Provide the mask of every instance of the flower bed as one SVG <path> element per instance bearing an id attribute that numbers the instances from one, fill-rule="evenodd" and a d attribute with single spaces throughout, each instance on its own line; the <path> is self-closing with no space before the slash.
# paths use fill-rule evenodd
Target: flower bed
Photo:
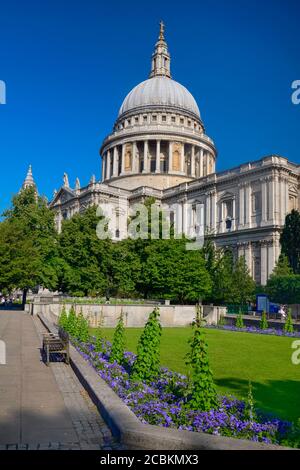
<path id="1" fill-rule="evenodd" d="M 269 328 L 267 329 L 261 329 L 257 327 L 251 326 L 245 326 L 244 328 L 240 328 L 233 325 L 206 325 L 205 328 L 214 329 L 221 329 L 231 331 L 236 331 L 241 332 L 252 333 L 268 335 L 282 336 L 291 337 L 300 337 L 300 333 L 299 331 L 295 331 L 292 333 L 286 332 L 282 329 Z"/>
<path id="2" fill-rule="evenodd" d="M 131 367 L 135 360 L 135 355 L 129 352 L 125 353 L 124 366 L 108 362 L 112 346 L 109 342 L 102 340 L 102 351 L 96 353 L 94 343 L 84 343 L 74 339 L 74 345 L 83 358 L 96 370 L 98 374 L 136 415 L 142 422 L 160 426 L 199 432 L 206 432 L 211 434 L 241 438 L 268 443 L 273 443 L 289 445 L 297 445 L 289 437 L 293 431 L 291 423 L 256 412 L 255 419 L 250 419 L 246 403 L 231 396 L 218 396 L 219 408 L 206 412 L 195 410 L 188 410 L 185 405 L 189 387 L 188 380 L 186 376 L 171 371 L 162 367 L 160 377 L 155 381 L 148 383 L 133 381 L 130 376 Z"/>

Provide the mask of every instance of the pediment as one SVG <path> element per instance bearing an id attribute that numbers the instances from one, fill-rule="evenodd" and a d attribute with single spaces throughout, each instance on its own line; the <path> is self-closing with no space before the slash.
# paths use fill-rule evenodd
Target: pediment
<path id="1" fill-rule="evenodd" d="M 75 195 L 75 194 L 70 188 L 62 187 L 57 193 L 52 201 L 51 200 L 50 206 L 54 206 L 58 204 L 63 204 L 68 201 L 74 199 Z"/>
<path id="2" fill-rule="evenodd" d="M 219 200 L 221 201 L 225 199 L 233 199 L 235 196 L 236 195 L 228 191 L 227 191 L 222 195 L 220 196 Z"/>

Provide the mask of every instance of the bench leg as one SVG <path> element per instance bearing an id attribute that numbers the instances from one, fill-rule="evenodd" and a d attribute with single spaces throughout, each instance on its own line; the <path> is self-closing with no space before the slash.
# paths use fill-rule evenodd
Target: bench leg
<path id="1" fill-rule="evenodd" d="M 50 360 L 49 345 L 47 345 L 46 348 L 46 362 L 47 366 L 49 366 Z"/>

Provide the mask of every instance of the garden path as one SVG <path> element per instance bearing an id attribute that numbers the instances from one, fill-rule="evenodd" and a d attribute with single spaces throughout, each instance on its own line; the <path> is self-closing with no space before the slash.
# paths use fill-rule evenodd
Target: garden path
<path id="1" fill-rule="evenodd" d="M 121 447 L 114 439 L 110 431 L 70 367 L 63 362 L 53 362 L 48 368 L 43 362 L 41 356 L 41 335 L 43 328 L 38 319 L 19 311 L 0 311 L 0 340 L 4 341 L 6 346 L 6 365 L 0 365 L 0 449 L 117 449 Z"/>

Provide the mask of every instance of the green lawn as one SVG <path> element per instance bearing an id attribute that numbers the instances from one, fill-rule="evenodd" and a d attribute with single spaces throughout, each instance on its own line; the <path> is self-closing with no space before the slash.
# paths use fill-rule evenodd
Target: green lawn
<path id="1" fill-rule="evenodd" d="M 252 381 L 256 406 L 261 409 L 274 413 L 282 418 L 296 421 L 300 416 L 300 365 L 293 365 L 291 361 L 292 350 L 291 345 L 293 338 L 280 337 L 216 330 L 205 330 L 209 349 L 211 365 L 216 383 L 220 392 L 229 392 L 240 398 L 246 398 L 249 378 Z M 186 373 L 185 358 L 188 348 L 187 342 L 191 334 L 191 328 L 163 328 L 161 347 L 161 364 L 175 371 Z M 142 330 L 137 328 L 126 328 L 126 349 L 135 353 L 138 339 Z M 102 330 L 106 338 L 111 340 L 114 330 L 106 328 Z"/>

